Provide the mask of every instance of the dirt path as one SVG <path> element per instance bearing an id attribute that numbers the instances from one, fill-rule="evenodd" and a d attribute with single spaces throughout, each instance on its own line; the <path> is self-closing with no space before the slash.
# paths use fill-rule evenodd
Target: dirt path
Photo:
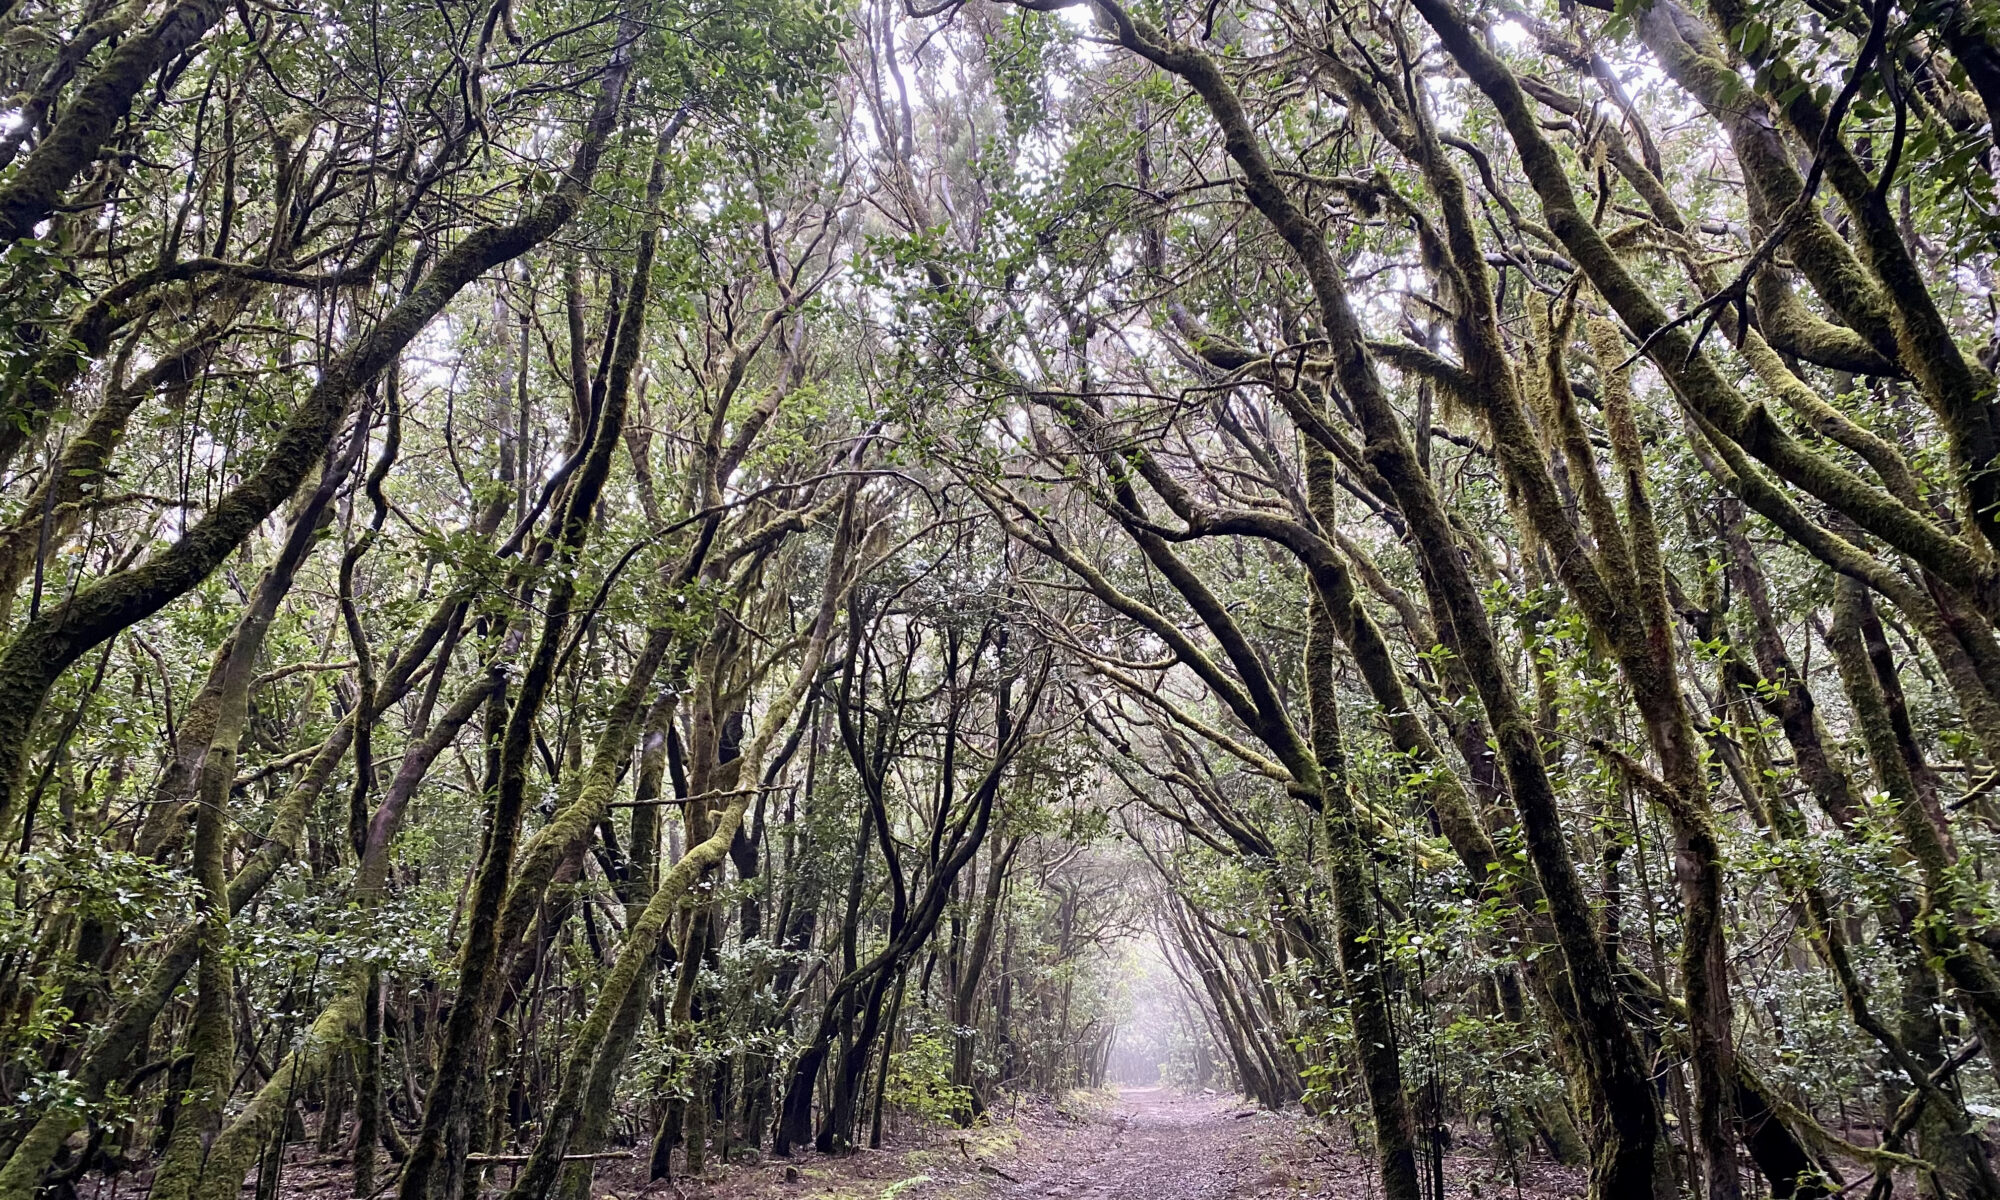
<path id="1" fill-rule="evenodd" d="M 1247 1109 L 1238 1101 L 1210 1096 L 1185 1096 L 1157 1088 L 1124 1090 L 1108 1113 L 1069 1134 L 1026 1141 L 1008 1172 L 1018 1180 L 997 1190 L 998 1195 L 1016 1197 L 1133 1198 L 1137 1200 L 1202 1200 L 1295 1193 L 1296 1122 Z"/>
<path id="2" fill-rule="evenodd" d="M 1374 1200 L 1382 1196 L 1375 1166 L 1344 1122 L 1326 1123 L 1296 1111 L 1278 1114 L 1255 1110 L 1239 1098 L 1180 1094 L 1164 1088 L 1124 1089 L 1108 1106 L 1067 1116 L 1046 1109 L 1016 1118 L 1017 1135 L 1008 1150 L 988 1159 L 1004 1176 L 986 1175 L 987 1195 L 1000 1200 Z M 1582 1194 L 1580 1174 L 1542 1161 L 1521 1164 L 1519 1187 L 1485 1150 L 1467 1143 L 1445 1157 L 1445 1197 L 1509 1196 L 1516 1200 L 1553 1200 Z"/>

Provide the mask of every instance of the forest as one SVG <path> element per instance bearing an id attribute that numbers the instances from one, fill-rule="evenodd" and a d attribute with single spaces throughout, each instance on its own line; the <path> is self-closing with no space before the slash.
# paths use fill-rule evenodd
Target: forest
<path id="1" fill-rule="evenodd" d="M 591 1199 L 615 1159 L 662 1197 L 763 1164 L 857 1161 L 908 1136 L 968 1137 L 1043 1099 L 1106 1093 L 1133 1068 L 1189 1095 L 1230 1094 L 1352 1150 L 1384 1200 L 1469 1196 L 1446 1162 L 1546 1165 L 1591 1200 L 2000 1198 L 2000 6 L 1985 0 L 306 0 L 302 0 L 0 0 L 0 1200 Z M 298 1191 L 306 1162 L 338 1190 Z"/>

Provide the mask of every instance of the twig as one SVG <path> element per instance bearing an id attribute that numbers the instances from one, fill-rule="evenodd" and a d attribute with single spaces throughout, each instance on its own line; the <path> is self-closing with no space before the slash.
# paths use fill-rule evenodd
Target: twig
<path id="1" fill-rule="evenodd" d="M 1672 319 L 1648 334 L 1618 370 L 1629 368 L 1669 332 L 1700 317 L 1705 319 L 1688 347 L 1684 361 L 1691 361 L 1726 306 L 1736 309 L 1739 333 L 1749 325 L 1747 289 L 1751 278 L 1809 211 L 1826 169 L 1826 159 L 1837 142 L 1839 128 L 1864 76 L 1884 47 L 1892 0 L 1880 0 L 1876 7 L 1868 36 L 1856 59 L 1854 69 L 1827 114 L 1803 188 L 1767 236 L 1754 250 L 1734 279 L 1692 309 Z"/>

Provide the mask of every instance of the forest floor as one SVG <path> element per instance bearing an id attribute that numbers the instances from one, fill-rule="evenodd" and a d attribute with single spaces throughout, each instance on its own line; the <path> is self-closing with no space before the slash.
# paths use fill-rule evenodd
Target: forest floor
<path id="1" fill-rule="evenodd" d="M 619 1162 L 606 1163 L 599 1171 L 594 1200 L 932 1200 L 1229 1200 L 1278 1197 L 1353 1200 L 1381 1196 L 1369 1156 L 1355 1149 L 1345 1132 L 1299 1115 L 1260 1112 L 1231 1097 L 1181 1094 L 1154 1087 L 1029 1106 L 977 1130 L 931 1134 L 894 1147 L 840 1158 L 813 1156 L 730 1167 L 704 1180 L 645 1186 Z M 1467 1146 L 1446 1161 L 1446 1195 L 1543 1199 L 1581 1194 L 1580 1175 L 1539 1161 L 1525 1164 L 1518 1192 L 1502 1163 Z"/>
<path id="2" fill-rule="evenodd" d="M 1346 1129 L 1295 1113 L 1257 1111 L 1238 1098 L 1149 1088 L 1073 1096 L 1059 1103 L 1032 1102 L 973 1130 L 910 1131 L 882 1150 L 837 1157 L 812 1154 L 711 1169 L 703 1178 L 647 1183 L 644 1152 L 605 1160 L 597 1165 L 591 1200 L 1262 1200 L 1371 1200 L 1382 1195 L 1373 1161 Z M 1582 1173 L 1540 1160 L 1522 1163 L 1518 1187 L 1501 1160 L 1468 1140 L 1445 1159 L 1446 1197 L 1552 1200 L 1582 1195 Z M 328 1200 L 347 1196 L 352 1177 L 343 1157 L 311 1156 L 303 1144 L 288 1159 L 279 1200 Z M 501 1167 L 487 1196 L 497 1200 L 509 1185 L 510 1168 Z M 245 1200 L 254 1195 L 254 1175 L 244 1188 Z"/>

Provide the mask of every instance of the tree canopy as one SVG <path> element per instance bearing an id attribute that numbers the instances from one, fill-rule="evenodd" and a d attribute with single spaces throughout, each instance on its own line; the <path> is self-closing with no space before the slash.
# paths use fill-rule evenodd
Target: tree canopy
<path id="1" fill-rule="evenodd" d="M 1931 0 L 1210 0 L 489 0 L 396 8 L 365 0 L 0 0 L 0 695 L 0 1200 L 74 1197 L 81 1181 L 141 1172 L 156 1200 L 271 1200 L 299 1140 L 350 1161 L 355 1196 L 587 1200 L 594 1156 L 630 1146 L 657 1180 L 762 1153 L 849 1152 L 903 1123 L 976 1124 L 1002 1096 L 1102 1085 L 1122 1060 L 1359 1128 L 1390 1200 L 1441 1197 L 1453 1138 L 1568 1164 L 1592 1197 L 2000 1197 L 1991 1146 L 2000 1112 L 2000 188 L 2000 13 Z"/>

